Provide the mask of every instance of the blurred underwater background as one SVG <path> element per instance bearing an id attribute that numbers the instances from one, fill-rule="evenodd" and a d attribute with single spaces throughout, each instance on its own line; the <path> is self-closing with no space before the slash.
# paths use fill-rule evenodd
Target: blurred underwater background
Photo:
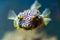
<path id="1" fill-rule="evenodd" d="M 11 9 L 15 11 L 17 15 L 20 11 L 23 11 L 29 9 L 32 4 L 33 4 L 35 0 L 0 0 L 0 40 L 1 40 L 6 32 L 10 31 L 14 31 L 15 29 L 13 26 L 13 21 L 11 21 L 7 19 L 9 9 L 10 10 Z M 49 24 L 45 27 L 42 29 L 46 31 L 48 35 L 53 35 L 57 36 L 58 40 L 60 40 L 60 1 L 58 0 L 38 0 L 38 1 L 42 6 L 42 7 L 38 9 L 42 12 L 43 12 L 45 8 L 49 8 L 51 11 L 51 12 L 50 16 L 52 20 L 53 21 L 49 22 Z"/>

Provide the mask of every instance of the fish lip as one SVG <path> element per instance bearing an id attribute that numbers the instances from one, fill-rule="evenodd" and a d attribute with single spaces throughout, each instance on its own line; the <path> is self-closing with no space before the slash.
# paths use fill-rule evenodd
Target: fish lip
<path id="1" fill-rule="evenodd" d="M 31 26 L 29 27 L 21 27 L 26 30 L 30 30 L 35 29 Z"/>

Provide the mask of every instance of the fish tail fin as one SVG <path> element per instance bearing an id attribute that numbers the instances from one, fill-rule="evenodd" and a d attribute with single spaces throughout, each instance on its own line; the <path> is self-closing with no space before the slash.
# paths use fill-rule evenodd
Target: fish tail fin
<path id="1" fill-rule="evenodd" d="M 8 19 L 13 20 L 16 18 L 16 14 L 13 10 L 9 10 L 8 15 Z"/>
<path id="2" fill-rule="evenodd" d="M 44 25 L 47 25 L 51 20 L 51 18 L 44 18 Z"/>
<path id="3" fill-rule="evenodd" d="M 41 7 L 41 3 L 40 5 L 37 0 L 35 0 L 35 1 L 32 5 L 30 9 L 37 9 Z"/>

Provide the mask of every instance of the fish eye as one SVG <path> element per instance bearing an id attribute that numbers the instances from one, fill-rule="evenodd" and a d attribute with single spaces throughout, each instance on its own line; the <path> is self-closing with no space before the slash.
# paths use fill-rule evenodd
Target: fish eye
<path id="1" fill-rule="evenodd" d="M 38 16 L 32 16 L 32 19 L 38 19 Z"/>
<path id="2" fill-rule="evenodd" d="M 19 16 L 18 19 L 20 19 Z"/>
<path id="3" fill-rule="evenodd" d="M 24 17 L 19 17 L 17 18 L 21 21 L 23 18 Z"/>
<path id="4" fill-rule="evenodd" d="M 38 16 L 35 17 L 38 18 Z"/>

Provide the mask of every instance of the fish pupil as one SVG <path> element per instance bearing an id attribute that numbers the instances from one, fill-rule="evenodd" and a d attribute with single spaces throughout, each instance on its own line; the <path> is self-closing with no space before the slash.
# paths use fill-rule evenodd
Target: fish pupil
<path id="1" fill-rule="evenodd" d="M 18 16 L 19 21 L 22 21 L 24 19 L 19 17 Z"/>
<path id="2" fill-rule="evenodd" d="M 20 19 L 19 16 L 18 19 Z"/>

